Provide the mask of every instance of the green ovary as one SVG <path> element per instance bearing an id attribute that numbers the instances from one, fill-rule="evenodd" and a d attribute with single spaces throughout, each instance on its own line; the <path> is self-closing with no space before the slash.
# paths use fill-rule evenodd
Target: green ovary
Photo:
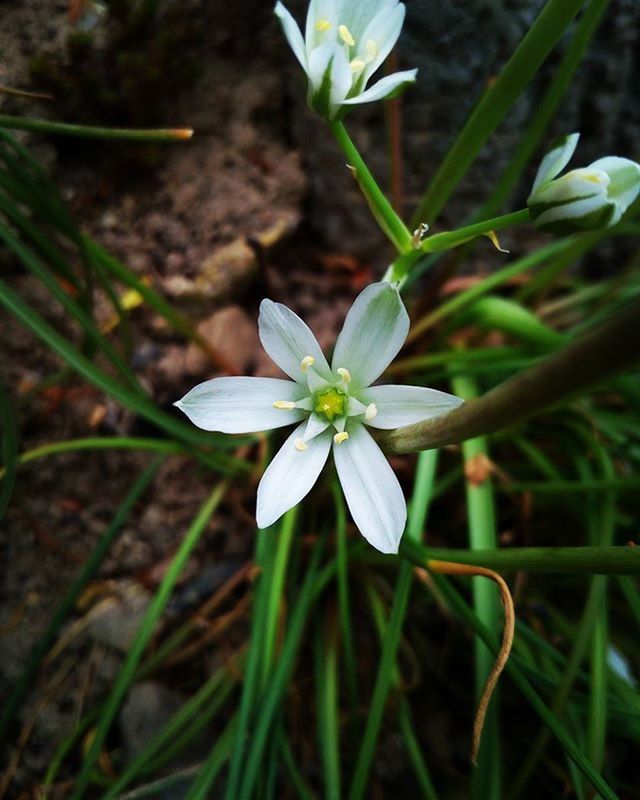
<path id="1" fill-rule="evenodd" d="M 344 415 L 346 407 L 346 395 L 334 387 L 325 391 L 316 394 L 314 398 L 314 403 L 313 407 L 315 412 L 330 422 L 332 422 L 337 418 Z"/>

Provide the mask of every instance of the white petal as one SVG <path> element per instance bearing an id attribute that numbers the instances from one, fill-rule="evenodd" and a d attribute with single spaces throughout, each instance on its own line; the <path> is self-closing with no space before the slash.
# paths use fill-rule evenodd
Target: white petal
<path id="1" fill-rule="evenodd" d="M 417 69 L 408 70 L 400 72 L 384 77 L 362 93 L 343 101 L 343 105 L 356 105 L 384 99 L 398 92 L 405 86 L 416 81 Z"/>
<path id="2" fill-rule="evenodd" d="M 340 16 L 344 0 L 311 0 L 309 6 L 306 20 L 305 35 L 305 40 L 308 54 L 323 41 L 335 40 L 337 29 L 341 21 Z M 331 27 L 327 32 L 323 34 L 316 29 L 316 23 L 321 20 L 329 23 Z"/>
<path id="3" fill-rule="evenodd" d="M 556 141 L 549 152 L 543 158 L 535 178 L 531 193 L 533 195 L 539 186 L 556 177 L 564 168 L 570 160 L 577 146 L 580 135 L 578 132 L 570 135 L 563 137 Z"/>
<path id="4" fill-rule="evenodd" d="M 353 73 L 344 48 L 336 44 L 334 54 L 331 70 L 331 82 L 330 103 L 333 114 L 344 102 L 352 87 L 353 81 Z"/>
<path id="5" fill-rule="evenodd" d="M 573 230 L 594 230 L 607 227 L 614 223 L 610 222 L 617 210 L 616 204 L 606 199 L 606 195 L 596 195 L 591 197 L 584 198 L 562 205 L 552 207 L 545 211 L 535 218 L 534 223 L 535 227 L 542 230 L 548 229 L 551 233 L 555 231 L 547 226 L 565 222 L 570 223 Z M 595 220 L 589 215 L 595 215 L 601 211 L 602 220 Z"/>
<path id="6" fill-rule="evenodd" d="M 605 171 L 600 170 L 581 168 L 567 173 L 559 178 L 544 185 L 530 199 L 530 205 L 535 209 L 547 205 L 556 205 L 577 199 L 591 197 L 598 195 L 605 197 L 611 180 Z"/>
<path id="7" fill-rule="evenodd" d="M 405 15 L 405 5 L 397 5 L 392 11 L 387 7 L 382 8 L 381 10 L 366 28 L 359 43 L 361 57 L 366 55 L 366 42 L 372 40 L 377 44 L 377 52 L 375 57 L 367 66 L 364 73 L 365 83 L 387 57 L 396 43 L 400 35 Z"/>
<path id="8" fill-rule="evenodd" d="M 304 40 L 297 23 L 290 13 L 281 2 L 277 2 L 274 12 L 279 19 L 282 25 L 284 33 L 296 57 L 305 71 L 307 68 L 307 59 Z"/>
<path id="9" fill-rule="evenodd" d="M 308 443 L 306 450 L 300 452 L 295 446 L 296 440 L 302 437 L 307 423 L 302 423 L 285 442 L 270 464 L 262 478 L 258 487 L 256 516 L 258 528 L 265 528 L 277 521 L 284 513 L 303 499 L 314 485 L 327 459 L 332 441 L 332 437 L 330 432 L 317 436 Z"/>
<path id="10" fill-rule="evenodd" d="M 334 41 L 328 40 L 308 53 L 308 68 L 307 72 L 311 88 L 315 91 L 319 90 L 322 85 L 325 74 L 333 57 L 337 49 L 339 49 Z"/>
<path id="11" fill-rule="evenodd" d="M 383 553 L 397 553 L 399 544 L 406 522 L 406 504 L 399 482 L 384 455 L 371 436 L 360 423 L 349 427 L 349 439 L 333 448 L 334 458 L 338 474 L 351 515 L 360 531 L 370 544 Z"/>
<path id="12" fill-rule="evenodd" d="M 383 385 L 368 388 L 363 394 L 367 401 L 375 403 L 377 410 L 376 416 L 365 424 L 382 429 L 392 429 L 435 417 L 445 413 L 461 405 L 464 401 L 459 397 L 437 390 L 423 387 L 395 385 Z"/>
<path id="13" fill-rule="evenodd" d="M 384 371 L 403 345 L 409 329 L 409 318 L 396 287 L 386 282 L 380 282 L 367 286 L 356 299 L 348 313 L 342 330 L 338 337 L 332 363 L 334 370 L 345 366 L 351 373 L 353 388 L 368 386 Z"/>
<path id="14" fill-rule="evenodd" d="M 597 160 L 586 169 L 602 170 L 610 177 L 610 183 L 608 190 L 609 196 L 621 207 L 621 215 L 636 198 L 640 192 L 640 165 L 628 159 L 612 156 Z"/>
<path id="15" fill-rule="evenodd" d="M 330 423 L 315 413 L 313 413 L 309 416 L 303 436 L 303 441 L 306 443 L 317 436 L 329 427 Z"/>
<path id="16" fill-rule="evenodd" d="M 261 302 L 258 322 L 260 339 L 265 350 L 273 361 L 287 374 L 296 381 L 306 384 L 306 376 L 301 367 L 302 360 L 309 355 L 315 359 L 314 369 L 321 375 L 331 379 L 331 373 L 327 362 L 314 335 L 305 323 L 292 311 L 282 304 L 266 299 Z"/>
<path id="17" fill-rule="evenodd" d="M 295 423 L 307 415 L 300 409 L 285 410 L 273 408 L 273 403 L 279 400 L 296 402 L 301 399 L 308 393 L 306 388 L 288 380 L 267 378 L 239 377 L 221 377 L 204 382 L 196 386 L 181 399 L 175 405 L 186 414 L 193 423 L 204 430 L 228 433 L 247 433 L 273 429 Z"/>
<path id="18" fill-rule="evenodd" d="M 355 40 L 357 45 L 360 45 L 360 40 L 364 38 L 364 33 L 373 20 L 383 11 L 389 15 L 398 4 L 398 0 L 351 0 L 350 2 L 346 2 L 342 11 L 341 20 L 348 28 Z"/>

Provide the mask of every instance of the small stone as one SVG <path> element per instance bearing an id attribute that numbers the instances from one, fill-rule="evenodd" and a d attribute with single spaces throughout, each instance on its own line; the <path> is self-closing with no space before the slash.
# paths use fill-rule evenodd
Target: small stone
<path id="1" fill-rule="evenodd" d="M 257 352 L 260 348 L 256 322 L 239 306 L 233 305 L 217 311 L 198 325 L 198 331 L 205 338 L 212 348 L 233 365 L 239 374 L 247 374 L 253 364 Z M 186 355 L 186 370 L 193 375 L 201 374 L 211 368 L 211 360 L 195 343 L 190 343 Z"/>

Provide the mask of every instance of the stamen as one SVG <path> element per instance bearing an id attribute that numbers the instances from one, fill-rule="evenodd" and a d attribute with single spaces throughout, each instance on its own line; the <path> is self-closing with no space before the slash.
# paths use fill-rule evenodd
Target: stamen
<path id="1" fill-rule="evenodd" d="M 349 434 L 345 431 L 337 433 L 336 433 L 333 438 L 334 441 L 336 445 L 339 445 L 345 441 L 349 439 Z"/>
<path id="2" fill-rule="evenodd" d="M 332 25 L 328 20 L 324 19 L 319 19 L 316 23 L 316 30 L 319 32 L 325 32 L 331 29 Z"/>
<path id="3" fill-rule="evenodd" d="M 355 41 L 349 30 L 346 25 L 341 24 L 338 29 L 339 35 L 343 42 L 349 46 L 355 46 Z"/>
<path id="4" fill-rule="evenodd" d="M 376 416 L 378 412 L 375 403 L 370 403 L 367 407 L 365 414 L 365 421 L 369 421 L 373 420 Z"/>
<path id="5" fill-rule="evenodd" d="M 291 401 L 278 400 L 272 403 L 273 407 L 280 410 L 291 410 L 295 408 L 295 402 Z"/>
<path id="6" fill-rule="evenodd" d="M 306 355 L 302 360 L 300 366 L 302 372 L 306 373 L 309 367 L 314 365 L 315 361 L 314 357 L 310 355 Z"/>
<path id="7" fill-rule="evenodd" d="M 338 368 L 336 371 L 342 378 L 346 384 L 351 383 L 351 376 L 349 371 L 345 368 Z"/>
<path id="8" fill-rule="evenodd" d="M 366 68 L 366 64 L 363 60 L 355 58 L 350 62 L 350 66 L 351 70 L 355 73 L 360 72 Z"/>
<path id="9" fill-rule="evenodd" d="M 367 64 L 373 61 L 377 55 L 378 51 L 377 43 L 374 40 L 370 39 L 366 41 L 366 62 Z"/>
<path id="10" fill-rule="evenodd" d="M 299 438 L 296 438 L 294 442 L 294 446 L 297 451 L 302 452 L 306 451 L 308 449 L 308 445 L 304 442 L 302 438 L 298 437 Z"/>

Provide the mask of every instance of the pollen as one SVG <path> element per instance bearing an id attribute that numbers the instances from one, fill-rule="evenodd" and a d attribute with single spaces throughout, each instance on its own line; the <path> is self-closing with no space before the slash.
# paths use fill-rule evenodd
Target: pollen
<path id="1" fill-rule="evenodd" d="M 361 72 L 366 67 L 366 63 L 361 59 L 355 58 L 350 63 L 350 67 L 353 73 Z"/>
<path id="2" fill-rule="evenodd" d="M 301 361 L 300 368 L 302 372 L 306 373 L 309 367 L 314 365 L 315 361 L 314 357 L 310 355 L 306 355 Z"/>
<path id="3" fill-rule="evenodd" d="M 297 451 L 302 452 L 306 451 L 308 449 L 308 445 L 304 442 L 302 438 L 298 437 L 299 438 L 296 438 L 294 442 L 294 446 Z"/>
<path id="4" fill-rule="evenodd" d="M 316 23 L 315 27 L 318 32 L 325 32 L 331 29 L 332 25 L 328 20 L 324 19 L 319 19 Z"/>
<path id="5" fill-rule="evenodd" d="M 273 407 L 279 410 L 293 410 L 295 407 L 295 402 L 291 401 L 278 400 L 272 403 Z"/>
<path id="6" fill-rule="evenodd" d="M 370 421 L 374 419 L 377 415 L 378 411 L 375 403 L 372 403 L 367 406 L 365 413 L 365 420 Z"/>
<path id="7" fill-rule="evenodd" d="M 338 368 L 336 371 L 342 378 L 346 384 L 351 383 L 351 375 L 349 371 L 345 368 Z"/>
<path id="8" fill-rule="evenodd" d="M 341 24 L 338 29 L 339 35 L 344 43 L 351 47 L 355 45 L 355 41 L 349 30 L 346 25 Z"/>
<path id="9" fill-rule="evenodd" d="M 336 445 L 339 445 L 345 441 L 349 439 L 349 434 L 345 431 L 337 433 L 336 433 L 333 438 L 334 441 Z"/>

